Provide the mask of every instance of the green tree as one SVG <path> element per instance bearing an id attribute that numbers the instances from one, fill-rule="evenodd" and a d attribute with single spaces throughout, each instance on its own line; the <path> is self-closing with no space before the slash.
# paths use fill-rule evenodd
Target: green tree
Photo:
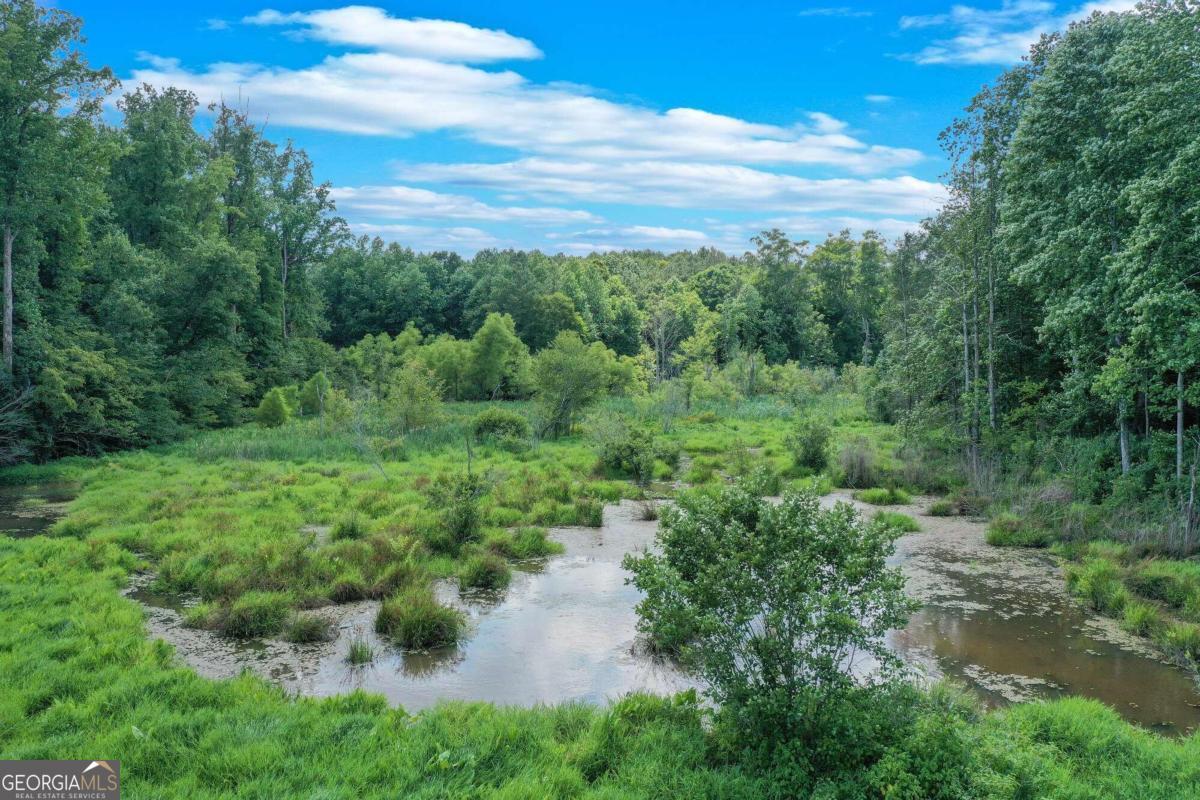
<path id="1" fill-rule="evenodd" d="M 587 345 L 575 332 L 561 332 L 550 345 L 533 358 L 533 380 L 535 397 L 542 417 L 542 433 L 554 436 L 569 435 L 580 412 L 604 395 L 611 385 L 617 361 L 614 354 L 598 341 Z"/>
<path id="2" fill-rule="evenodd" d="M 441 418 L 443 390 L 432 373 L 418 364 L 410 362 L 398 370 L 391 378 L 386 388 L 385 403 L 389 416 L 403 434 L 431 425 Z"/>
<path id="3" fill-rule="evenodd" d="M 39 204 L 44 202 L 56 182 L 86 166 L 89 159 L 64 147 L 64 133 L 79 125 L 90 126 L 100 112 L 103 98 L 117 85 L 108 69 L 92 70 L 82 53 L 81 21 L 67 12 L 39 7 L 33 0 L 12 0 L 0 6 L 0 238 L 3 252 L 2 309 L 0 320 L 0 367 L 7 382 L 14 377 L 15 282 L 14 243 L 22 232 L 32 247 L 32 227 Z"/>
<path id="4" fill-rule="evenodd" d="M 814 746 L 827 710 L 860 690 L 850 666 L 859 658 L 871 657 L 879 666 L 879 678 L 887 678 L 900 663 L 885 641 L 887 631 L 902 627 L 915 604 L 904 594 L 904 579 L 898 568 L 886 566 L 897 534 L 880 522 L 865 523 L 848 503 L 824 511 L 813 493 L 789 494 L 776 506 L 736 486 L 717 494 L 685 493 L 675 507 L 665 507 L 657 539 L 658 551 L 626 556 L 625 566 L 633 575 L 632 583 L 646 595 L 638 606 L 640 629 L 652 637 L 668 637 L 684 648 L 722 714 L 735 718 L 741 737 L 791 748 Z"/>
<path id="5" fill-rule="evenodd" d="M 467 379 L 476 398 L 493 400 L 505 396 L 512 397 L 518 396 L 524 392 L 525 375 L 529 357 L 528 348 L 517 335 L 513 319 L 506 314 L 490 313 L 471 341 L 470 363 Z"/>
<path id="6" fill-rule="evenodd" d="M 270 428 L 278 427 L 288 422 L 292 415 L 292 410 L 281 387 L 275 387 L 266 393 L 262 399 L 256 411 L 256 420 L 260 426 Z"/>

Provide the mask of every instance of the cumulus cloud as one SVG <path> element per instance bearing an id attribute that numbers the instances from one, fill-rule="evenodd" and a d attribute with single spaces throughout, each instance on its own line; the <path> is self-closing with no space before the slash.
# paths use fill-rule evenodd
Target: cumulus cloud
<path id="1" fill-rule="evenodd" d="M 662 161 L 640 161 L 611 164 L 587 161 L 528 158 L 500 163 L 429 163 L 396 165 L 397 176 L 406 181 L 523 192 L 542 197 L 562 197 L 593 202 L 732 210 L 772 209 L 797 212 L 852 211 L 880 214 L 926 216 L 946 199 L 943 185 L 909 176 L 882 178 L 835 178 L 815 179 L 734 165 Z"/>
<path id="2" fill-rule="evenodd" d="M 873 11 L 845 6 L 838 6 L 834 7 L 816 7 L 804 9 L 797 12 L 797 15 L 803 17 L 831 17 L 854 18 L 868 17 L 873 15 Z"/>
<path id="3" fill-rule="evenodd" d="M 604 99 L 572 84 L 536 83 L 511 70 L 487 70 L 461 62 L 493 52 L 466 39 L 457 50 L 436 37 L 414 37 L 427 45 L 426 51 L 398 43 L 402 38 L 386 25 L 335 26 L 323 16 L 365 11 L 361 6 L 333 11 L 291 14 L 269 11 L 248 18 L 261 25 L 299 19 L 328 40 L 361 42 L 373 50 L 332 55 L 311 66 L 297 68 L 246 63 L 217 63 L 191 70 L 175 60 L 147 53 L 144 66 L 133 71 L 131 84 L 174 85 L 194 91 L 203 103 L 231 96 L 248 97 L 258 112 L 268 114 L 273 123 L 355 134 L 402 137 L 419 133 L 446 132 L 489 145 L 596 160 L 678 158 L 763 164 L 821 165 L 865 174 L 909 166 L 924 158 L 918 150 L 869 144 L 851 134 L 844 122 L 815 111 L 789 125 L 764 124 L 692 108 L 657 109 Z M 430 23 L 384 17 L 390 23 Z M 478 33 L 494 33 L 464 26 Z M 447 59 L 455 51 L 457 61 Z"/>
<path id="4" fill-rule="evenodd" d="M 464 63 L 481 63 L 505 60 L 542 58 L 542 52 L 529 40 L 513 36 L 502 30 L 481 29 L 456 21 L 418 18 L 406 19 L 391 17 L 381 8 L 365 6 L 348 6 L 334 9 L 287 13 L 268 9 L 242 19 L 245 24 L 265 26 L 284 26 L 295 35 L 335 44 L 347 45 L 411 56 Z"/>
<path id="5" fill-rule="evenodd" d="M 500 222 L 515 222 L 534 225 L 555 225 L 597 222 L 601 219 L 589 211 L 552 207 L 493 206 L 468 196 L 442 193 L 410 186 L 383 186 L 335 187 L 331 193 L 340 209 L 353 211 L 373 218 L 404 219 L 470 220 Z"/>
<path id="6" fill-rule="evenodd" d="M 998 9 L 986 9 L 964 5 L 953 6 L 949 12 L 939 14 L 901 17 L 900 26 L 904 30 L 943 28 L 952 29 L 950 37 L 936 40 L 921 50 L 904 57 L 922 64 L 979 65 L 1016 63 L 1042 35 L 1065 29 L 1073 22 L 1087 18 L 1096 12 L 1122 12 L 1135 9 L 1137 0 L 1099 0 L 1075 7 L 1064 13 L 1057 13 L 1055 4 L 1046 0 L 1004 0 Z"/>

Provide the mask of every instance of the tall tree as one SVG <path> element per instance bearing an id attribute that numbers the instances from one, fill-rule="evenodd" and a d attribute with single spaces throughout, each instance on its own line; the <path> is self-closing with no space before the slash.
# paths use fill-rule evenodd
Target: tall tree
<path id="1" fill-rule="evenodd" d="M 63 11 L 38 7 L 33 0 L 11 0 L 0 5 L 0 234 L 3 256 L 3 310 L 0 319 L 0 358 L 6 382 L 14 378 L 14 244 L 19 234 L 31 225 L 38 203 L 42 201 L 60 170 L 72 170 L 72 164 L 56 157 L 66 127 L 82 123 L 89 124 L 98 116 L 103 98 L 117 85 L 108 69 L 91 69 L 80 48 L 83 42 L 81 20 Z"/>

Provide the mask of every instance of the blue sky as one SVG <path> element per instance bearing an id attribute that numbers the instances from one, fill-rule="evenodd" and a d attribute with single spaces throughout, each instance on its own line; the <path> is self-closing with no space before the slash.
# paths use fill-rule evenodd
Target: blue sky
<path id="1" fill-rule="evenodd" d="M 84 18 L 92 63 L 108 64 L 130 89 L 142 82 L 187 87 L 204 102 L 221 97 L 247 107 L 275 142 L 290 138 L 309 151 L 353 229 L 423 250 L 452 249 L 468 255 L 483 247 L 519 247 L 571 253 L 645 247 L 668 250 L 713 246 L 740 254 L 756 230 L 777 226 L 798 238 L 818 239 L 845 227 L 897 236 L 937 207 L 945 165 L 935 138 L 980 86 L 1021 55 L 1037 36 L 1097 10 L 1125 10 L 1132 0 L 1062 3 L 1039 0 L 978 0 L 978 5 L 925 2 L 647 2 L 390 2 L 364 5 L 276 0 L 190 3 L 61 0 L 60 5 Z"/>

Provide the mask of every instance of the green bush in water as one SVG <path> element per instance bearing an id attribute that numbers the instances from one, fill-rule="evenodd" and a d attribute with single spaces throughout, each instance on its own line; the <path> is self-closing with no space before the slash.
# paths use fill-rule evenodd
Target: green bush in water
<path id="1" fill-rule="evenodd" d="M 465 629 L 465 619 L 460 611 L 440 604 L 436 599 L 431 588 L 427 586 L 413 586 L 382 602 L 376 618 L 376 632 L 388 637 L 404 648 L 421 650 L 457 644 Z"/>
<path id="2" fill-rule="evenodd" d="M 493 590 L 506 588 L 511 580 L 511 570 L 506 562 L 500 557 L 491 553 L 472 555 L 460 568 L 458 572 L 460 587 L 467 588 L 488 589 Z"/>

